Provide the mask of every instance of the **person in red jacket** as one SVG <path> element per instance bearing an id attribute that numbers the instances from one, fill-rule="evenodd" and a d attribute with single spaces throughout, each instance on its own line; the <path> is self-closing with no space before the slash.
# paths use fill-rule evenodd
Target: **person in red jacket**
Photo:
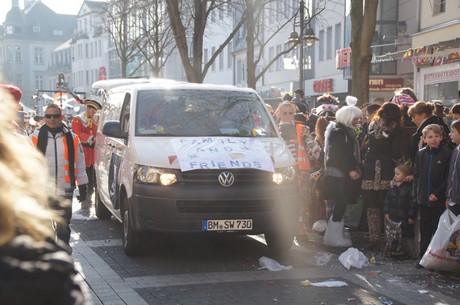
<path id="1" fill-rule="evenodd" d="M 86 99 L 85 103 L 86 107 L 86 111 L 74 117 L 72 121 L 72 131 L 79 136 L 84 151 L 86 171 L 89 182 L 87 186 L 87 203 L 91 205 L 91 196 L 94 190 L 95 183 L 94 174 L 94 148 L 97 129 L 97 125 L 94 119 L 96 112 L 102 108 L 101 104 L 97 101 L 92 99 Z M 81 208 L 90 208 L 88 206 Z"/>

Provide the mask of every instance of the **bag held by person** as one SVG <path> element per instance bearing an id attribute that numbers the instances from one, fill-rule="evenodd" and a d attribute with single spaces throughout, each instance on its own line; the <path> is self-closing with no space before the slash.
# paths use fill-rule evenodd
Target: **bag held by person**
<path id="1" fill-rule="evenodd" d="M 448 209 L 447 208 L 440 218 L 437 230 L 434 235 L 425 253 L 420 262 L 420 263 L 424 268 L 428 269 L 451 272 L 454 273 L 460 273 L 460 215 L 456 217 L 457 216 Z"/>

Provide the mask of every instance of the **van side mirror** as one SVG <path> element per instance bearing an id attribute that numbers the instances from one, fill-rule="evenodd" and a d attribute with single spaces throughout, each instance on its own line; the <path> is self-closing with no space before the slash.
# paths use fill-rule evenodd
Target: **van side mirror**
<path id="1" fill-rule="evenodd" d="M 102 133 L 107 136 L 112 137 L 124 139 L 128 139 L 128 133 L 124 131 L 122 131 L 121 127 L 121 123 L 118 121 L 108 121 L 104 124 L 103 128 Z"/>

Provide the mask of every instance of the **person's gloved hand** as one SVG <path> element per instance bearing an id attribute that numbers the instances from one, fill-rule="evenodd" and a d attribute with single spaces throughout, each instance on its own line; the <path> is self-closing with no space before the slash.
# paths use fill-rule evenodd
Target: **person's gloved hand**
<path id="1" fill-rule="evenodd" d="M 81 202 L 85 201 L 87 197 L 87 185 L 85 184 L 81 185 L 78 185 L 79 192 L 79 196 L 77 196 L 78 201 Z"/>

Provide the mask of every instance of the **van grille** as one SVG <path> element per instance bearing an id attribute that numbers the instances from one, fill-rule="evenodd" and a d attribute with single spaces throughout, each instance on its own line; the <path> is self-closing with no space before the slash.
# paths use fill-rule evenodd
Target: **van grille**
<path id="1" fill-rule="evenodd" d="M 234 185 L 265 184 L 272 181 L 272 173 L 266 171 L 256 170 L 238 170 L 196 170 L 192 171 L 182 172 L 179 175 L 180 178 L 178 182 L 188 184 L 204 184 L 213 185 L 211 184 L 219 185 L 218 179 L 218 175 L 225 171 L 229 171 L 234 175 L 235 179 Z"/>
<path id="2" fill-rule="evenodd" d="M 245 201 L 241 200 L 215 201 L 202 201 L 182 200 L 176 202 L 178 212 L 183 213 L 250 213 L 271 212 L 275 203 L 271 200 L 249 200 Z"/>

